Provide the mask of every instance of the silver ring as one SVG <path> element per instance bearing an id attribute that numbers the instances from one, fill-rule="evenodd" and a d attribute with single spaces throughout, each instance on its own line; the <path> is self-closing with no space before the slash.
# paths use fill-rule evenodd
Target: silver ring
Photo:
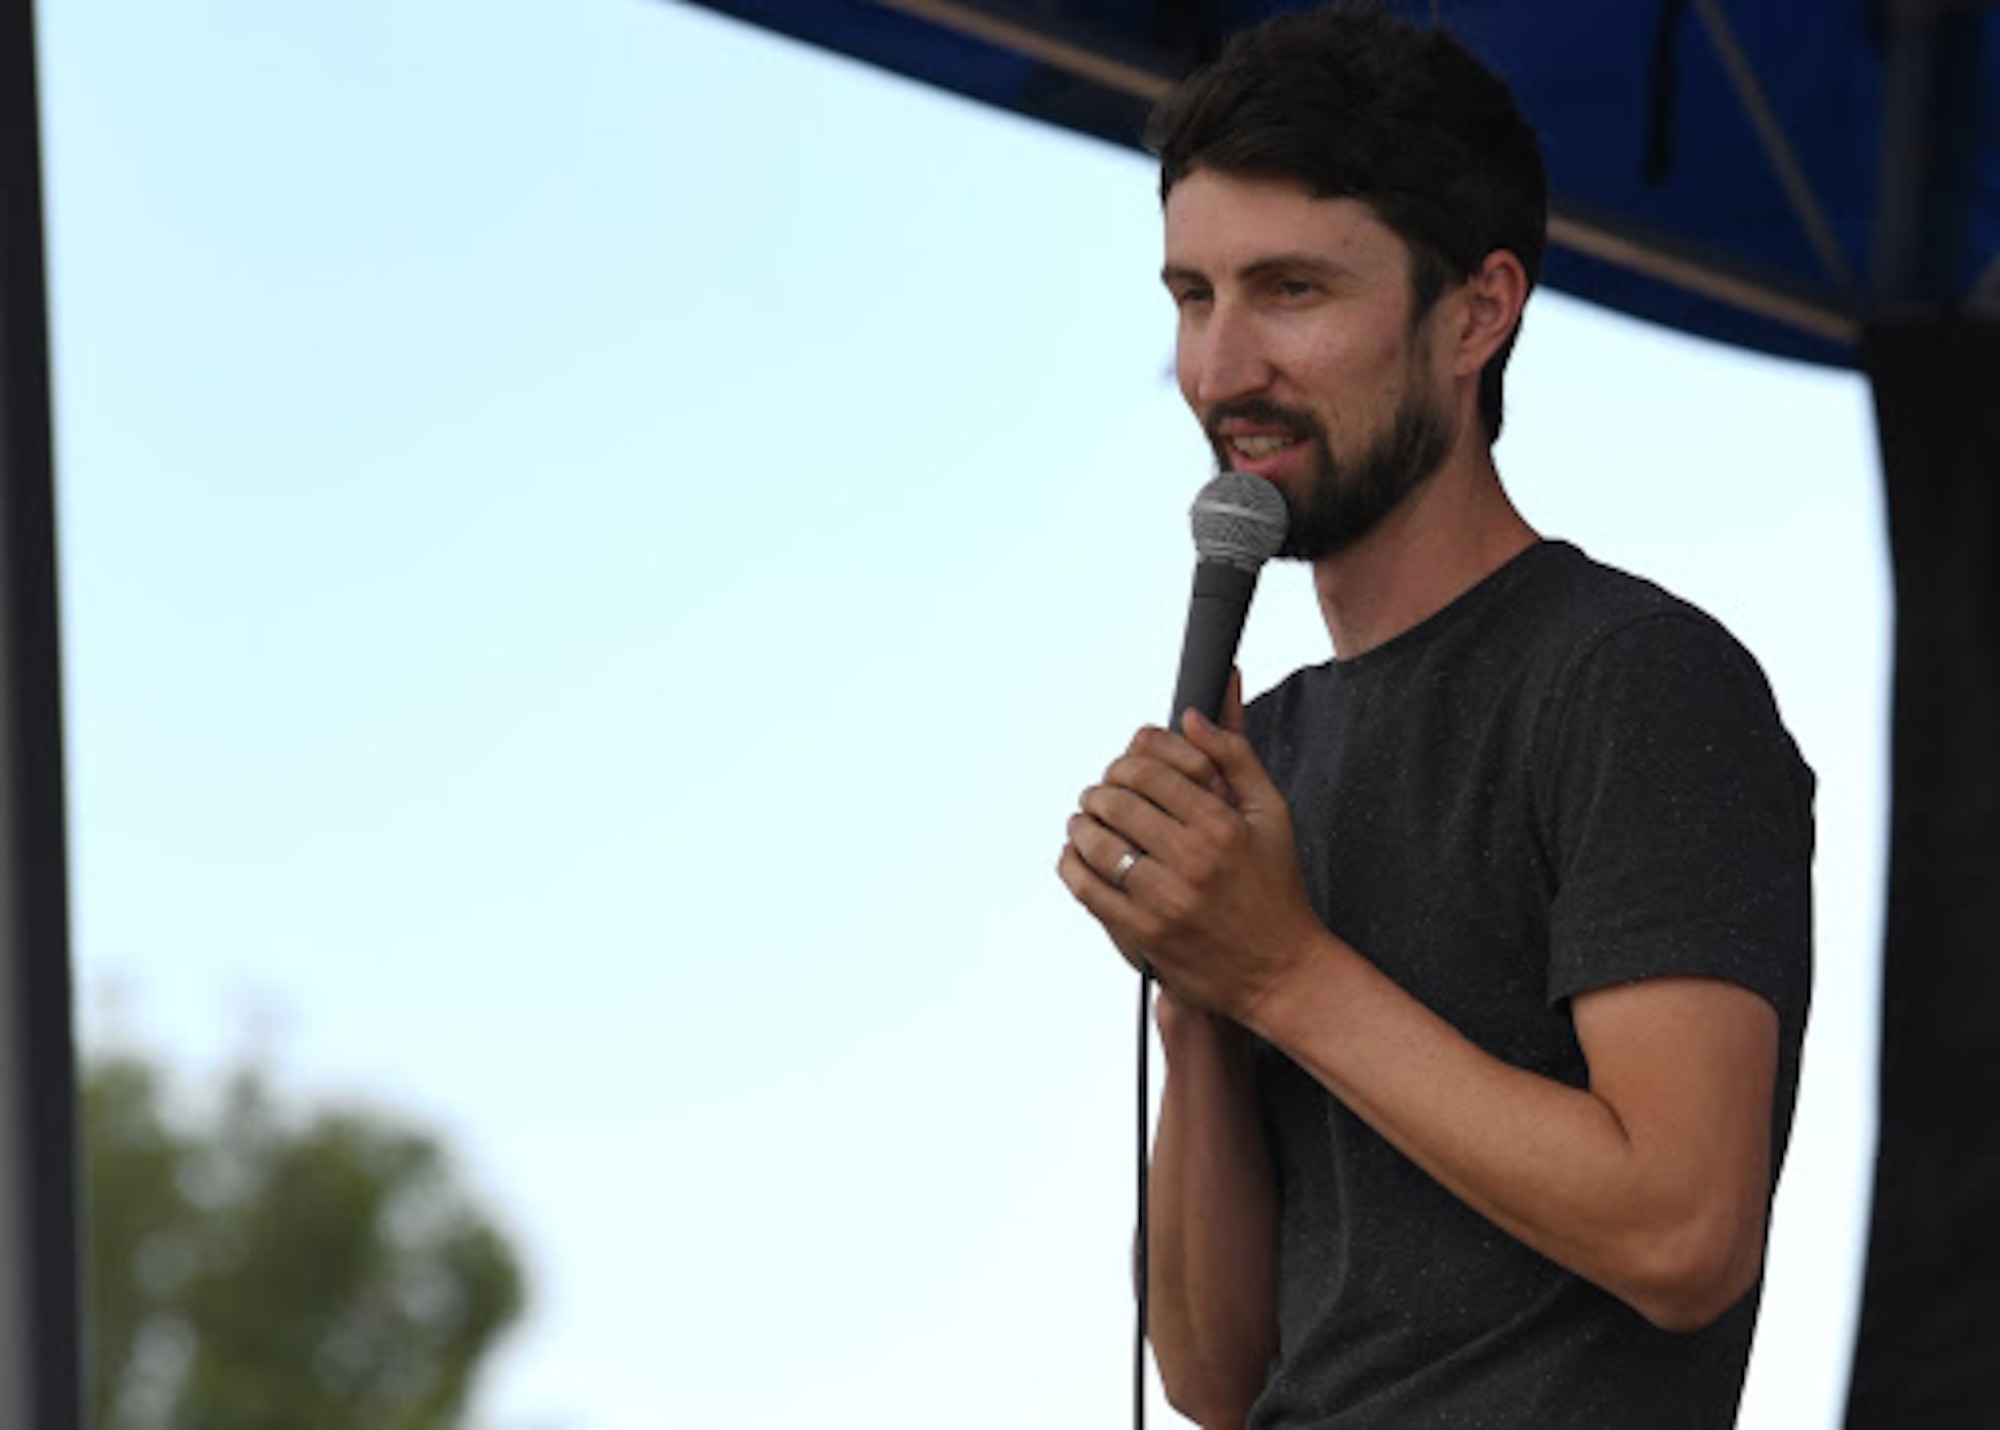
<path id="1" fill-rule="evenodd" d="M 1123 891 L 1130 872 L 1144 856 L 1136 849 L 1128 848 L 1114 864 L 1108 875 L 1108 881 L 1118 890 Z"/>

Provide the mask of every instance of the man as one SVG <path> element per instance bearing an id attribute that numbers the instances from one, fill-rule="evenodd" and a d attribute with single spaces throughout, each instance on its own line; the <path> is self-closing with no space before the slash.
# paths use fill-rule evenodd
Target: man
<path id="1" fill-rule="evenodd" d="M 1242 36 L 1154 115 L 1165 214 L 1165 283 L 1179 311 L 1177 376 L 1221 463 L 1276 484 L 1292 515 L 1285 554 L 1309 562 L 1336 658 L 1183 732 L 1142 729 L 1071 818 L 1059 875 L 1131 963 L 1155 968 L 1167 1069 L 1151 1177 L 1151 1332 L 1169 1398 L 1203 1426 L 1303 1427 L 1714 1427 L 1734 1422 L 1756 1310 L 1768 1210 L 1791 1117 L 1808 993 L 1812 777 L 1781 726 L 1762 672 L 1718 625 L 1683 602 L 1534 533 L 1505 496 L 1490 449 L 1501 425 L 1500 378 L 1544 246 L 1545 182 L 1535 140 L 1503 85 L 1444 34 L 1344 8 L 1280 19 Z"/>

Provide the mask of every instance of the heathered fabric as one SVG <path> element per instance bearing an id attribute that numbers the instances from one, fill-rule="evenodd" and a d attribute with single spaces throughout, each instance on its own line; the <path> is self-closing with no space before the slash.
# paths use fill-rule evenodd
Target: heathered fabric
<path id="1" fill-rule="evenodd" d="M 1746 985 L 1777 1007 L 1783 1034 L 1773 1132 L 1780 1157 L 1789 1133 L 1810 982 L 1811 774 L 1784 730 L 1761 670 L 1718 623 L 1654 586 L 1592 562 L 1572 545 L 1538 543 L 1429 621 L 1365 655 L 1302 671 L 1252 705 L 1249 736 L 1292 807 L 1306 885 L 1325 924 L 1489 1053 L 1577 1087 L 1588 1081 L 1566 1000 L 1589 989 L 1661 975 L 1705 975 Z M 1756 1312 L 1755 1291 L 1711 1328 L 1688 1336 L 1660 1332 L 1614 1298 L 1523 1246 L 1443 1190 L 1279 1052 L 1262 1049 L 1259 1080 L 1281 1193 L 1280 1352 L 1249 1422 L 1253 1430 L 1566 1430 L 1714 1430 L 1734 1423 Z"/>

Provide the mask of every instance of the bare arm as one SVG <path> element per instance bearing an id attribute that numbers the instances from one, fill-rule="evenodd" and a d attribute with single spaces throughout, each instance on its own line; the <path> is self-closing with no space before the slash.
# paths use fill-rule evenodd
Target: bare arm
<path id="1" fill-rule="evenodd" d="M 1207 1430 L 1240 1428 L 1264 1381 L 1276 1349 L 1276 1194 L 1255 1091 L 1253 1042 L 1241 1028 L 1200 1010 L 1185 1008 L 1163 990 L 1157 1015 L 1168 1065 L 1150 1175 L 1149 1258 L 1149 1330 L 1168 1400 Z"/>
<path id="2" fill-rule="evenodd" d="M 1101 859 L 1131 845 L 1148 852 L 1119 891 L 1103 881 L 1073 887 L 1123 949 L 1144 949 L 1166 987 L 1267 1037 L 1457 1196 L 1524 1242 L 1616 1295 L 1663 1328 L 1694 1329 L 1728 1309 L 1754 1281 L 1761 1259 L 1770 1167 L 1770 1123 L 1778 1037 L 1774 1011 L 1750 991 L 1710 979 L 1667 979 L 1602 990 L 1575 999 L 1576 1030 L 1591 1072 L 1582 1090 L 1518 1069 L 1478 1049 L 1317 922 L 1299 879 L 1288 809 L 1241 737 L 1190 718 L 1186 738 L 1148 731 L 1084 798 L 1084 827 L 1072 829 L 1072 844 Z"/>
<path id="3" fill-rule="evenodd" d="M 1579 1090 L 1514 1067 L 1477 1048 L 1330 935 L 1328 943 L 1264 1000 L 1254 1022 L 1354 1111 L 1462 1200 L 1528 1245 L 1617 1296 L 1664 1330 L 1696 1330 L 1722 1314 L 1752 1286 L 1761 1264 L 1770 1173 L 1769 1138 L 1778 1041 L 1775 1011 L 1757 995 L 1734 985 L 1707 979 L 1659 979 L 1586 994 L 1575 1001 L 1578 1035 L 1590 1067 L 1590 1086 Z"/>

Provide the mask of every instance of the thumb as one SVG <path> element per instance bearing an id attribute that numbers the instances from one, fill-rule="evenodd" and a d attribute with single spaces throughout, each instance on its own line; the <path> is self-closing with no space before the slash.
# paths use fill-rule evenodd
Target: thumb
<path id="1" fill-rule="evenodd" d="M 1245 736 L 1237 730 L 1226 729 L 1191 709 L 1184 722 L 1183 733 L 1200 751 L 1211 759 L 1235 796 L 1236 804 L 1247 813 L 1258 807 L 1283 806 L 1283 797 L 1272 782 Z M 1237 708 L 1240 719 L 1240 698 Z"/>

